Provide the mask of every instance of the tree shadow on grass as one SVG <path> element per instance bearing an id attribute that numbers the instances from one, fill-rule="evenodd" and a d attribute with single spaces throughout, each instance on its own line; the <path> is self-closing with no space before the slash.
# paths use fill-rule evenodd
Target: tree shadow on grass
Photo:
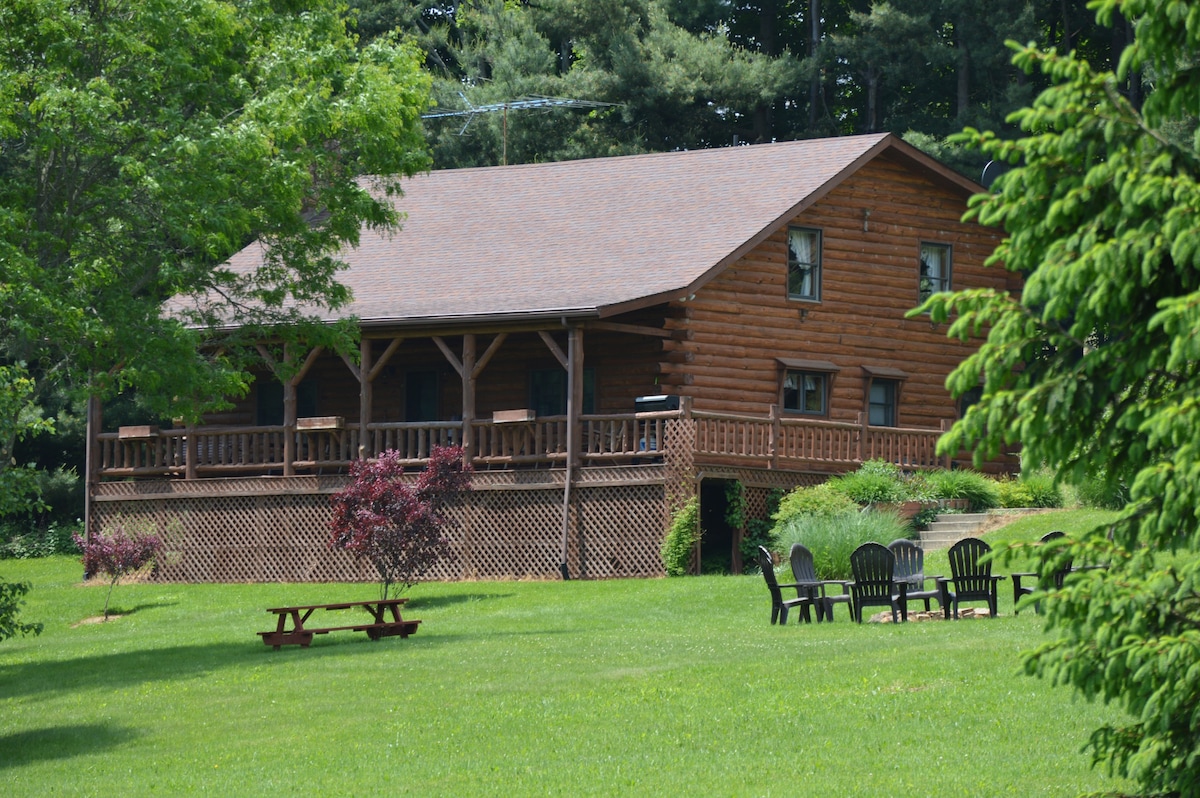
<path id="1" fill-rule="evenodd" d="M 91 723 L 33 729 L 0 736 L 0 751 L 4 752 L 0 759 L 0 770 L 21 766 L 40 761 L 66 759 L 112 748 L 134 741 L 139 735 L 134 729 L 105 723 Z"/>
<path id="2" fill-rule="evenodd" d="M 129 607 L 123 607 L 119 605 L 110 605 L 109 610 L 109 615 L 117 615 L 126 616 L 131 615 L 143 610 L 148 610 L 161 608 L 178 605 L 179 601 L 159 601 L 134 605 Z M 97 614 L 102 615 L 102 610 Z"/>
<path id="3" fill-rule="evenodd" d="M 470 593 L 458 595 L 428 596 L 410 597 L 404 608 L 405 613 L 413 609 L 436 609 L 460 604 L 480 602 L 511 598 L 514 594 L 488 593 Z"/>

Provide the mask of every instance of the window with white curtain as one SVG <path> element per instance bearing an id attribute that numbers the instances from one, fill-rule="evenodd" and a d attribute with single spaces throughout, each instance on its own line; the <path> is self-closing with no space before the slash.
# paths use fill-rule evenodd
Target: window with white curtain
<path id="1" fill-rule="evenodd" d="M 788 411 L 812 415 L 826 415 L 828 375 L 824 373 L 789 370 L 785 372 L 783 390 L 783 408 Z"/>
<path id="2" fill-rule="evenodd" d="M 821 233 L 817 230 L 794 227 L 788 229 L 788 298 L 816 301 L 820 299 L 821 265 Z"/>
<path id="3" fill-rule="evenodd" d="M 924 302 L 933 293 L 951 290 L 951 247 L 945 244 L 924 243 L 920 244 L 919 276 L 919 301 Z"/>

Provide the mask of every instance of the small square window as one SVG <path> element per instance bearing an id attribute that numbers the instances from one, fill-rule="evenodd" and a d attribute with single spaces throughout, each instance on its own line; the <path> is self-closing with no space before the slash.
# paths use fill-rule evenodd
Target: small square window
<path id="1" fill-rule="evenodd" d="M 820 299 L 821 267 L 821 231 L 799 228 L 789 228 L 788 233 L 788 298 L 816 301 Z"/>
<path id="2" fill-rule="evenodd" d="M 828 375 L 824 373 L 795 371 L 790 370 L 785 372 L 783 390 L 783 408 L 787 411 L 813 415 L 826 415 L 827 411 L 826 403 L 827 399 Z"/>
<path id="3" fill-rule="evenodd" d="M 892 427 L 896 426 L 897 408 L 897 382 L 890 380 L 873 379 L 870 384 L 869 395 L 868 420 L 870 425 Z"/>
<path id="4" fill-rule="evenodd" d="M 951 290 L 951 246 L 943 244 L 922 243 L 920 247 L 919 272 L 919 302 L 925 302 L 933 293 Z"/>

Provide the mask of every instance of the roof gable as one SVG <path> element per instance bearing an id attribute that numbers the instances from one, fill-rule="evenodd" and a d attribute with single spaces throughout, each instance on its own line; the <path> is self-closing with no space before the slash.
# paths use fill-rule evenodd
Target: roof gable
<path id="1" fill-rule="evenodd" d="M 882 151 L 897 151 L 905 161 L 968 194 L 981 189 L 887 133 L 729 148 L 500 167 L 437 171 L 403 181 L 404 194 L 395 203 L 406 216 L 401 230 L 385 233 L 363 230 L 359 246 L 342 254 L 349 268 L 339 276 L 355 297 L 345 312 L 367 322 L 409 324 L 548 316 L 600 316 L 689 294 Z M 231 259 L 232 268 L 253 266 L 261 252 L 255 244 Z"/>

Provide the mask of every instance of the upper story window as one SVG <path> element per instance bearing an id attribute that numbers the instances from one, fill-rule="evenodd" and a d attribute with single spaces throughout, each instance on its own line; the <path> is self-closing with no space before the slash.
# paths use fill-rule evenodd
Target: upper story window
<path id="1" fill-rule="evenodd" d="M 820 300 L 821 266 L 821 233 L 817 230 L 793 227 L 788 229 L 788 298 L 815 301 Z"/>
<path id="2" fill-rule="evenodd" d="M 933 293 L 951 290 L 951 246 L 946 244 L 923 243 L 920 245 L 919 302 L 923 303 Z"/>
<path id="3" fill-rule="evenodd" d="M 897 408 L 898 382 L 894 380 L 873 378 L 869 384 L 868 421 L 870 425 L 892 427 L 896 426 Z"/>
<path id="4" fill-rule="evenodd" d="M 787 370 L 784 375 L 783 390 L 783 408 L 787 411 L 823 416 L 827 414 L 828 374 L 819 372 Z"/>

